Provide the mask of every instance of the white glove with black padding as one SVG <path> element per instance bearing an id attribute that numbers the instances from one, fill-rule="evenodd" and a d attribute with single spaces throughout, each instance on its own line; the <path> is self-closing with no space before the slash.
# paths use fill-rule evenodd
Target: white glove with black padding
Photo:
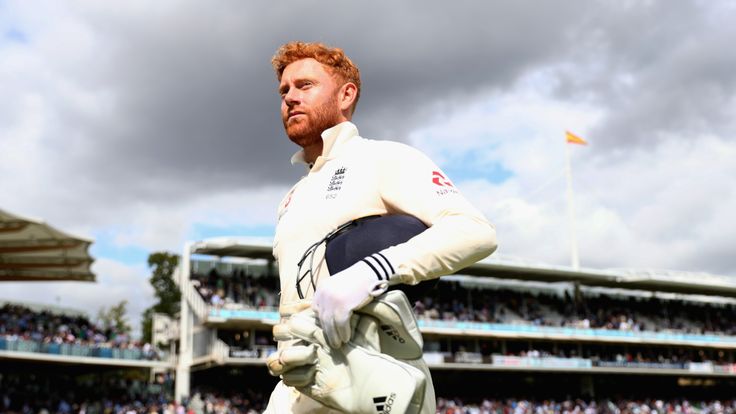
<path id="1" fill-rule="evenodd" d="M 403 292 L 396 290 L 385 293 L 366 305 L 356 310 L 356 314 L 359 318 L 354 331 L 355 339 L 350 342 L 367 347 L 371 346 L 373 340 L 367 338 L 374 337 L 378 339 L 377 347 L 372 349 L 389 355 L 398 359 L 410 360 L 421 358 L 423 354 L 423 340 L 414 314 L 406 296 Z M 363 315 L 374 319 L 378 324 L 378 332 L 374 335 L 368 335 L 366 331 L 369 327 L 369 320 L 363 321 Z"/>
<path id="2" fill-rule="evenodd" d="M 378 297 L 373 301 L 361 308 L 356 310 L 355 314 L 359 319 L 350 342 L 387 354 L 418 369 L 424 373 L 427 380 L 423 405 L 420 413 L 425 414 L 434 414 L 436 410 L 436 402 L 431 374 L 427 365 L 423 358 L 423 342 L 414 313 L 405 294 L 400 291 L 390 291 Z"/>
<path id="3" fill-rule="evenodd" d="M 328 345 L 323 332 L 317 325 L 317 316 L 311 309 L 293 315 L 285 322 L 274 327 L 275 339 L 281 341 L 300 340 L 291 347 L 283 349 L 269 357 L 268 366 L 271 374 L 282 378 L 285 384 L 296 387 L 299 391 L 329 407 L 348 413 L 371 414 L 386 412 L 419 414 L 422 410 L 427 380 L 425 375 L 418 369 L 379 351 L 382 346 L 406 356 L 421 356 L 421 337 L 400 327 L 394 328 L 401 319 L 392 303 L 379 301 L 367 312 L 353 317 L 351 325 L 355 328 L 355 338 L 336 350 Z M 391 292 L 392 299 L 397 293 L 403 296 L 401 292 Z M 380 313 L 380 318 L 373 316 Z"/>

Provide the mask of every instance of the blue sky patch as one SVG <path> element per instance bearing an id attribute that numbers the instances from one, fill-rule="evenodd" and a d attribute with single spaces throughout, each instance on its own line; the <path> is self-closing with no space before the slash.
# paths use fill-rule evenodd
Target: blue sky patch
<path id="1" fill-rule="evenodd" d="M 27 35 L 19 29 L 15 28 L 11 28 L 5 32 L 4 37 L 6 39 L 13 42 L 25 44 L 29 42 Z"/>
<path id="2" fill-rule="evenodd" d="M 94 242 L 90 248 L 91 255 L 97 259 L 104 258 L 114 260 L 127 265 L 138 265 L 145 264 L 151 251 L 142 247 L 131 245 L 122 246 L 115 243 L 112 234 L 106 233 L 94 235 Z"/>
<path id="3" fill-rule="evenodd" d="M 458 182 L 482 179 L 496 184 L 504 182 L 513 176 L 513 173 L 505 168 L 500 162 L 490 161 L 479 156 L 474 152 L 466 152 L 448 159 L 442 167 L 443 170 L 453 182 Z"/>
<path id="4" fill-rule="evenodd" d="M 213 237 L 224 237 L 228 236 L 245 237 L 263 237 L 272 238 L 275 231 L 274 227 L 269 225 L 253 226 L 218 226 L 200 223 L 195 223 L 187 236 L 189 240 L 200 240 Z"/>

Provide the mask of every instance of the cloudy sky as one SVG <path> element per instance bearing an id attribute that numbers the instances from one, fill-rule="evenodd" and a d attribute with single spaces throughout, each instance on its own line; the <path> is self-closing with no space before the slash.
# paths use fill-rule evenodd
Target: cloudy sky
<path id="1" fill-rule="evenodd" d="M 59 228 L 93 238 L 97 283 L 2 283 L 0 299 L 53 303 L 95 311 L 100 307 L 128 298 L 132 322 L 153 301 L 145 262 L 149 251 L 180 251 L 185 240 L 224 235 L 271 236 L 277 202 L 304 170 L 288 161 L 295 149 L 280 128 L 275 78 L 269 62 L 278 45 L 290 40 L 320 41 L 342 47 L 362 70 L 363 90 L 355 121 L 364 137 L 405 141 L 428 153 L 497 227 L 502 255 L 562 265 L 570 263 L 565 191 L 565 129 L 584 137 L 591 145 L 571 147 L 581 264 L 586 267 L 675 269 L 736 276 L 736 58 L 729 45 L 736 39 L 736 4 L 726 1 L 485 1 L 380 1 L 366 2 L 178 1 L 77 2 L 0 0 L 0 208 L 13 213 L 42 218 Z"/>

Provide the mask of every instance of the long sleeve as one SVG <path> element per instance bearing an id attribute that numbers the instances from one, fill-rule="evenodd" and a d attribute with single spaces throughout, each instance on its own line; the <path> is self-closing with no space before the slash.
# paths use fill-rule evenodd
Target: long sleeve
<path id="1" fill-rule="evenodd" d="M 379 186 L 382 200 L 390 214 L 407 214 L 416 217 L 425 223 L 429 228 L 405 243 L 385 249 L 382 253 L 390 260 L 396 272 L 391 278 L 391 283 L 415 284 L 422 281 L 453 273 L 490 255 L 497 247 L 495 228 L 482 214 L 466 200 L 445 174 L 427 157 L 416 149 L 397 143 L 390 143 L 390 151 L 385 152 L 379 167 Z"/>

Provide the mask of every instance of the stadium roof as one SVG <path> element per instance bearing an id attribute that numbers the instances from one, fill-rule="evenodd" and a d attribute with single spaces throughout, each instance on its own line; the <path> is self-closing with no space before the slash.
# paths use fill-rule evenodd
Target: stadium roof
<path id="1" fill-rule="evenodd" d="M 545 264 L 507 257 L 495 255 L 462 270 L 458 274 L 474 276 L 550 283 L 559 282 L 578 283 L 582 285 L 596 287 L 605 287 L 646 291 L 731 297 L 736 297 L 736 281 L 732 278 L 696 272 L 686 272 L 640 269 L 599 269 L 583 268 L 576 270 L 571 267 Z M 272 259 L 272 245 L 270 240 L 232 237 L 207 239 L 192 244 L 191 253 L 222 256 Z"/>
<path id="2" fill-rule="evenodd" d="M 272 240 L 261 238 L 233 237 L 216 237 L 193 243 L 191 249 L 191 253 L 196 254 L 202 254 L 223 257 L 237 257 L 261 259 L 265 259 L 269 260 L 273 259 L 272 246 Z"/>
<path id="3" fill-rule="evenodd" d="M 18 216 L 7 212 L 0 209 L 0 281 L 95 281 L 95 276 L 90 269 L 93 259 L 88 252 L 91 240 L 67 234 L 52 227 L 41 220 Z"/>

